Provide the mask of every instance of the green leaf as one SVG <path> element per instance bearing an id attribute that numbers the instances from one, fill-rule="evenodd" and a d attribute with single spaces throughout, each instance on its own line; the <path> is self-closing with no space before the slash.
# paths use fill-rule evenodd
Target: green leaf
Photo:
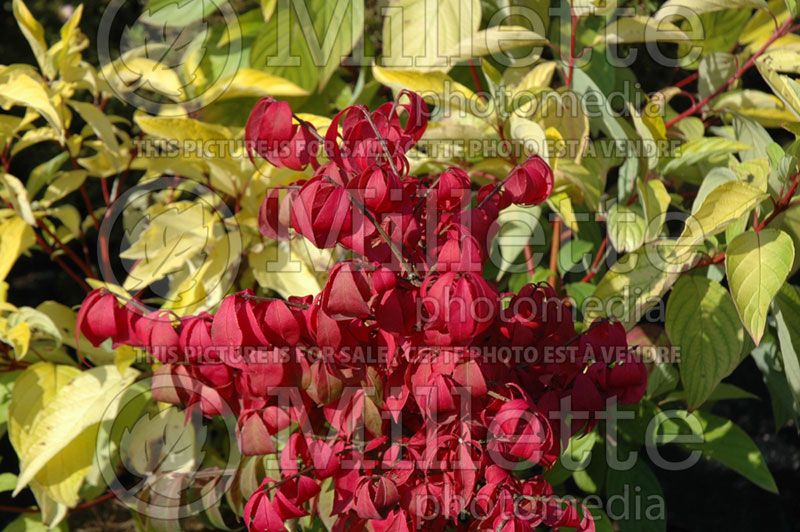
<path id="1" fill-rule="evenodd" d="M 620 532 L 663 532 L 667 531 L 666 520 L 666 511 L 662 488 L 656 476 L 644 461 L 638 459 L 633 467 L 626 471 L 619 471 L 614 468 L 608 468 L 606 481 L 607 511 L 612 515 L 621 516 L 614 521 L 619 527 Z M 631 512 L 629 506 L 629 499 L 633 493 L 642 503 L 641 511 Z M 619 503 L 625 505 L 620 509 Z"/>
<path id="2" fill-rule="evenodd" d="M 33 169 L 29 175 L 26 184 L 26 188 L 29 197 L 34 198 L 41 188 L 50 182 L 64 163 L 69 160 L 69 153 L 65 151 L 55 156 L 51 159 L 45 162 L 40 164 Z"/>
<path id="3" fill-rule="evenodd" d="M 738 155 L 742 161 L 747 161 L 758 158 L 767 156 L 766 148 L 773 141 L 766 129 L 753 119 L 749 117 L 733 113 L 733 125 L 736 138 L 742 143 L 751 147 L 741 151 Z"/>
<path id="4" fill-rule="evenodd" d="M 595 285 L 587 282 L 577 282 L 564 285 L 569 297 L 573 299 L 575 304 L 575 308 L 583 310 L 585 302 L 588 297 L 592 296 L 595 290 Z"/>
<path id="5" fill-rule="evenodd" d="M 666 314 L 666 330 L 672 344 L 680 350 L 680 372 L 686 394 L 687 404 L 690 410 L 696 409 L 707 399 L 723 378 L 729 375 L 739 363 L 744 337 L 735 308 L 728 293 L 720 284 L 703 277 L 691 275 L 682 277 L 676 284 L 667 303 Z"/>
<path id="6" fill-rule="evenodd" d="M 586 468 L 590 461 L 605 459 L 600 453 L 592 453 L 593 448 L 601 439 L 597 431 L 595 430 L 585 435 L 579 434 L 570 437 L 567 447 L 559 457 L 555 465 L 545 474 L 545 478 L 553 485 L 558 485 L 564 482 L 571 476 L 573 472 Z"/>
<path id="7" fill-rule="evenodd" d="M 766 127 L 779 127 L 786 123 L 796 122 L 797 118 L 791 111 L 787 109 L 781 100 L 772 94 L 752 89 L 745 89 L 736 91 L 725 91 L 714 100 L 712 107 L 716 110 L 733 112 L 749 118 Z"/>
<path id="8" fill-rule="evenodd" d="M 654 398 L 669 392 L 675 388 L 680 380 L 680 376 L 678 371 L 672 363 L 664 362 L 655 364 L 648 377 L 646 395 L 647 397 Z"/>
<path id="9" fill-rule="evenodd" d="M 760 398 L 756 395 L 732 384 L 722 382 L 716 388 L 709 398 L 710 401 L 744 399 L 758 399 Z"/>
<path id="10" fill-rule="evenodd" d="M 752 350 L 751 355 L 762 375 L 763 381 L 769 392 L 773 416 L 775 432 L 797 419 L 800 414 L 799 403 L 795 400 L 785 372 L 781 354 L 775 341 L 766 337 L 759 346 Z"/>
<path id="11" fill-rule="evenodd" d="M 700 450 L 704 456 L 719 462 L 740 474 L 761 488 L 774 493 L 778 493 L 778 489 L 773 478 L 759 449 L 749 436 L 739 427 L 729 420 L 701 411 L 692 413 L 699 422 L 702 429 L 703 443 L 682 443 L 681 445 L 690 450 Z"/>
<path id="12" fill-rule="evenodd" d="M 694 214 L 686 220 L 686 224 L 675 246 L 678 254 L 682 254 L 705 239 L 722 231 L 729 225 L 756 207 L 768 195 L 749 185 L 737 181 L 724 183 L 716 187 L 704 198 L 703 202 Z"/>
<path id="13" fill-rule="evenodd" d="M 616 202 L 608 211 L 607 221 L 609 238 L 615 249 L 620 253 L 631 252 L 636 250 L 643 244 L 647 225 L 642 208 L 636 204 L 628 206 Z"/>
<path id="14" fill-rule="evenodd" d="M 300 23 L 306 27 L 313 26 L 313 29 L 306 31 L 306 39 L 318 70 L 319 90 L 324 89 L 333 74 L 339 67 L 343 59 L 348 57 L 361 38 L 364 26 L 364 14 L 365 4 L 364 0 L 355 0 L 347 2 L 332 2 L 325 0 L 315 0 L 306 8 L 306 2 L 299 3 L 293 2 Z"/>
<path id="15" fill-rule="evenodd" d="M 571 161 L 566 159 L 559 159 L 556 171 L 558 175 L 577 187 L 583 193 L 583 197 L 589 210 L 593 212 L 597 210 L 600 197 L 605 185 L 606 174 L 608 167 L 604 165 L 609 161 L 606 159 L 600 160 L 596 157 L 592 158 L 585 157 L 580 166 Z"/>
<path id="16" fill-rule="evenodd" d="M 251 67 L 288 80 L 310 92 L 317 88 L 319 79 L 319 71 L 315 63 L 315 59 L 307 41 L 306 35 L 314 32 L 313 26 L 310 28 L 298 19 L 298 15 L 293 7 L 294 3 L 280 2 L 277 9 L 255 38 L 251 47 L 249 60 Z M 305 8 L 306 3 L 300 3 Z"/>
<path id="17" fill-rule="evenodd" d="M 796 404 L 800 404 L 800 294 L 795 286 L 784 284 L 779 291 L 776 297 L 774 306 L 778 337 L 785 375 Z"/>
<path id="18" fill-rule="evenodd" d="M 5 472 L 0 474 L 0 493 L 1 493 L 13 490 L 17 482 L 17 476 L 14 474 L 9 472 Z"/>
<path id="19" fill-rule="evenodd" d="M 202 20 L 216 10 L 224 1 L 217 0 L 209 2 L 201 0 L 149 0 L 140 21 L 151 26 L 160 27 L 168 26 L 175 27 L 183 27 Z"/>
<path id="20" fill-rule="evenodd" d="M 563 274 L 572 273 L 583 273 L 587 271 L 590 266 L 592 259 L 591 251 L 594 247 L 592 242 L 575 238 L 571 238 L 565 242 L 563 242 L 558 254 L 558 259 L 557 263 L 559 271 Z M 593 292 L 594 287 L 590 283 L 586 283 Z"/>
<path id="21" fill-rule="evenodd" d="M 750 231 L 739 235 L 728 245 L 725 262 L 730 291 L 743 324 L 757 345 L 763 334 L 769 305 L 786 279 L 793 263 L 795 250 L 791 238 L 784 232 L 772 229 L 766 229 L 759 232 Z"/>
<path id="22" fill-rule="evenodd" d="M 67 532 L 69 528 L 66 522 L 62 522 L 54 529 L 43 523 L 42 518 L 39 514 L 25 513 L 21 514 L 3 529 L 3 532 L 51 532 L 55 530 L 59 532 Z"/>
<path id="23" fill-rule="evenodd" d="M 702 58 L 698 70 L 698 93 L 700 97 L 704 99 L 712 94 L 718 89 L 734 74 L 738 66 L 737 60 L 732 54 L 726 53 L 713 53 Z"/>
<path id="24" fill-rule="evenodd" d="M 595 528 L 595 532 L 615 532 L 611 521 L 607 514 L 603 510 L 598 508 L 590 507 L 589 510 L 592 516 Z"/>
<path id="25" fill-rule="evenodd" d="M 706 400 L 710 402 L 723 400 L 746 399 L 759 399 L 758 396 L 729 383 L 721 382 Z M 677 390 L 667 395 L 660 400 L 658 404 L 664 404 L 676 401 L 686 401 L 686 395 L 684 390 Z"/>
<path id="26" fill-rule="evenodd" d="M 628 197 L 633 189 L 634 182 L 639 172 L 639 159 L 633 148 L 633 142 L 627 142 L 637 136 L 633 127 L 619 118 L 594 80 L 583 70 L 576 68 L 573 73 L 573 89 L 585 99 L 584 105 L 592 107 L 596 117 L 599 112 L 597 124 L 610 138 L 628 147 L 626 153 L 622 154 L 625 158 L 619 172 L 617 199 L 622 202 Z"/>
<path id="27" fill-rule="evenodd" d="M 497 281 L 507 272 L 516 273 L 528 270 L 524 265 L 515 265 L 517 259 L 523 251 L 526 245 L 531 245 L 536 249 L 544 244 L 544 235 L 541 223 L 541 207 L 511 206 L 502 211 L 498 219 L 500 230 L 492 243 L 489 260 L 498 268 Z M 534 261 L 541 254 L 535 252 Z"/>

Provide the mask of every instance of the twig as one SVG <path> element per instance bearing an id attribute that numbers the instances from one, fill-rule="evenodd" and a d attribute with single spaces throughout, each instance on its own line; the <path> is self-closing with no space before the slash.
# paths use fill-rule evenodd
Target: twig
<path id="1" fill-rule="evenodd" d="M 607 235 L 606 235 L 599 248 L 596 256 L 591 266 L 589 271 L 584 278 L 579 281 L 583 283 L 590 281 L 596 274 L 599 268 L 600 263 L 605 254 L 605 250 L 609 239 Z"/>
<path id="2" fill-rule="evenodd" d="M 755 62 L 773 42 L 790 31 L 790 26 L 793 19 L 790 18 L 780 26 L 758 51 L 757 51 L 724 83 L 712 93 L 683 112 L 676 117 L 665 124 L 666 130 L 681 120 L 696 113 L 697 111 L 702 109 L 705 105 L 723 92 L 755 64 Z"/>
<path id="3" fill-rule="evenodd" d="M 552 273 L 549 279 L 550 284 L 555 290 L 557 287 L 558 277 L 557 273 L 558 257 L 560 246 L 562 223 L 561 219 L 557 214 L 553 221 L 551 246 L 549 266 Z"/>

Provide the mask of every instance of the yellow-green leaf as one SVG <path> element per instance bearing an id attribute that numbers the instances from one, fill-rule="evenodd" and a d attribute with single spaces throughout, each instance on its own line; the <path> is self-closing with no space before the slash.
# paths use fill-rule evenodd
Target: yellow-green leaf
<path id="1" fill-rule="evenodd" d="M 690 141 L 682 145 L 674 156 L 663 164 L 662 171 L 663 175 L 677 174 L 694 169 L 699 163 L 723 161 L 731 154 L 750 149 L 753 147 L 725 137 L 702 137 Z"/>
<path id="2" fill-rule="evenodd" d="M 773 56 L 769 53 L 755 60 L 756 65 L 763 78 L 785 105 L 800 119 L 800 84 L 795 80 L 786 75 L 780 74 L 778 69 L 786 67 L 784 55 Z"/>
<path id="3" fill-rule="evenodd" d="M 435 2 L 424 0 L 392 0 L 384 9 L 384 20 L 381 64 L 389 67 L 408 68 L 418 70 L 434 70 L 442 68 L 440 58 L 443 53 L 450 50 L 460 42 L 464 36 L 472 36 L 479 28 L 482 13 L 480 0 L 439 0 Z"/>
<path id="4" fill-rule="evenodd" d="M 216 100 L 223 100 L 241 97 L 252 97 L 259 98 L 267 96 L 282 96 L 287 97 L 308 95 L 308 91 L 288 80 L 262 71 L 248 68 L 238 69 L 235 74 L 233 74 L 215 83 L 214 87 L 219 89 L 206 92 L 203 96 L 209 103 Z"/>
<path id="5" fill-rule="evenodd" d="M 75 338 L 76 318 L 76 313 L 70 308 L 62 304 L 55 301 L 46 301 L 37 306 L 36 310 L 48 316 L 52 321 L 58 327 L 63 344 L 80 350 L 81 355 L 87 358 L 96 364 L 105 364 L 112 363 L 115 358 L 115 354 L 110 348 L 110 342 L 102 344 L 98 347 L 94 347 L 83 335 L 80 335 L 80 343 L 76 344 Z M 89 280 L 89 284 L 92 285 L 92 280 Z"/>
<path id="6" fill-rule="evenodd" d="M 121 94 L 143 88 L 147 88 L 172 99 L 178 101 L 185 96 L 185 89 L 174 68 L 167 68 L 162 64 L 150 58 L 141 56 L 147 54 L 146 47 L 140 47 L 125 54 L 116 60 L 105 65 L 101 72 L 102 77 L 112 86 L 114 90 Z"/>
<path id="7" fill-rule="evenodd" d="M 795 251 L 791 238 L 784 232 L 772 229 L 766 229 L 759 232 L 749 231 L 738 235 L 727 247 L 725 265 L 731 294 L 742 322 L 757 346 L 763 334 L 769 305 L 786 279 L 793 263 Z"/>
<path id="8" fill-rule="evenodd" d="M 9 438 L 20 459 L 21 470 L 26 467 L 25 456 L 36 451 L 30 447 L 32 429 L 44 408 L 51 403 L 58 391 L 82 372 L 76 367 L 43 362 L 35 364 L 26 369 L 16 381 L 9 408 L 8 428 Z M 31 480 L 30 485 L 47 521 L 55 524 L 66 515 L 67 505 L 55 499 L 54 495 L 60 498 L 69 499 L 69 493 L 77 494 L 78 483 L 69 474 L 65 475 L 64 462 L 57 460 L 50 471 L 50 464 L 44 464 L 44 469 Z M 83 447 L 90 448 L 89 463 L 90 465 L 94 446 L 88 447 L 83 441 Z M 83 465 L 76 469 L 84 469 Z"/>
<path id="9" fill-rule="evenodd" d="M 29 249 L 34 243 L 34 233 L 31 226 L 18 216 L 14 216 L 0 224 L 0 281 L 4 280 L 20 255 Z"/>
<path id="10" fill-rule="evenodd" d="M 14 351 L 14 358 L 17 360 L 24 358 L 28 351 L 30 345 L 32 333 L 28 323 L 22 322 L 15 325 L 5 332 L 4 336 L 5 341 L 13 347 Z"/>
<path id="11" fill-rule="evenodd" d="M 31 107 L 41 114 L 55 130 L 61 140 L 64 129 L 64 109 L 62 105 L 57 109 L 44 82 L 23 71 L 14 71 L 0 85 L 0 97 L 4 98 L 13 104 Z"/>
<path id="12" fill-rule="evenodd" d="M 516 97 L 526 92 L 530 92 L 535 89 L 541 89 L 549 87 L 553 78 L 557 64 L 555 61 L 546 61 L 536 65 L 523 77 L 514 89 L 511 96 L 511 101 L 514 101 Z"/>
<path id="13" fill-rule="evenodd" d="M 15 18 L 21 30 L 30 46 L 42 72 L 49 76 L 53 74 L 48 68 L 47 58 L 46 60 L 47 45 L 45 38 L 44 28 L 28 9 L 23 0 L 13 0 L 12 5 L 12 10 Z"/>
<path id="14" fill-rule="evenodd" d="M 257 253 L 252 253 L 247 257 L 257 282 L 264 288 L 274 290 L 283 296 L 316 294 L 321 288 L 320 281 L 306 259 L 311 246 L 299 244 L 288 249 L 281 243 L 265 247 Z"/>
<path id="15" fill-rule="evenodd" d="M 640 178 L 638 185 L 642 202 L 646 224 L 646 228 L 644 242 L 647 243 L 660 236 L 663 225 L 666 218 L 666 213 L 670 203 L 670 198 L 665 186 L 660 180 L 656 179 L 650 180 L 643 184 Z"/>
<path id="16" fill-rule="evenodd" d="M 476 96 L 470 89 L 441 72 L 425 72 L 385 68 L 375 65 L 372 69 L 373 75 L 377 81 L 394 89 L 409 89 L 419 93 L 426 101 L 434 105 L 453 108 L 473 113 L 482 109 L 475 106 L 482 106 Z M 449 98 L 444 97 L 449 94 Z"/>
<path id="17" fill-rule="evenodd" d="M 493 57 L 500 56 L 507 56 L 509 51 L 517 48 L 543 44 L 548 41 L 545 37 L 522 26 L 495 26 L 479 31 L 455 44 L 438 57 L 434 64 L 449 69 L 457 64 L 473 59 L 489 55 Z M 525 59 L 532 61 L 539 56 L 528 54 Z"/>
<path id="18" fill-rule="evenodd" d="M 689 275 L 681 278 L 676 284 L 669 298 L 666 311 L 666 330 L 672 344 L 680 353 L 680 374 L 685 389 L 687 405 L 691 409 L 696 409 L 708 398 L 723 378 L 729 375 L 738 364 L 744 338 L 743 331 L 736 314 L 736 310 L 726 290 L 718 283 L 697 275 Z"/>
<path id="19" fill-rule="evenodd" d="M 103 420 L 114 416 L 122 393 L 134 380 L 138 372 L 130 367 L 121 375 L 113 365 L 95 367 L 77 375 L 56 391 L 52 398 L 35 417 L 30 427 L 27 444 L 17 451 L 23 464 L 14 496 L 26 486 L 50 461 L 66 448 L 87 429 L 91 429 Z"/>
<path id="20" fill-rule="evenodd" d="M 115 135 L 111 121 L 105 113 L 92 104 L 73 100 L 67 101 L 71 107 L 75 109 L 78 113 L 91 128 L 97 136 L 108 146 L 111 151 L 115 153 L 119 152 L 119 144 Z"/>
<path id="21" fill-rule="evenodd" d="M 612 22 L 599 32 L 594 42 L 595 45 L 602 43 L 632 43 L 655 42 L 661 41 L 666 42 L 678 42 L 687 41 L 691 38 L 678 27 L 663 19 L 645 16 L 636 16 L 630 17 L 624 16 Z"/>
<path id="22" fill-rule="evenodd" d="M 0 182 L 5 186 L 8 198 L 14 209 L 21 219 L 31 225 L 37 225 L 28 196 L 26 188 L 18 178 L 10 174 L 4 173 L 0 173 Z"/>
<path id="23" fill-rule="evenodd" d="M 779 291 L 775 299 L 775 303 L 773 307 L 784 372 L 796 404 L 800 404 L 800 294 L 797 287 L 785 283 Z"/>
<path id="24" fill-rule="evenodd" d="M 117 349 L 117 353 L 115 359 L 115 363 L 117 370 L 120 374 L 125 374 L 127 370 L 136 360 L 136 351 L 131 346 L 121 345 Z"/>
<path id="25" fill-rule="evenodd" d="M 522 144 L 526 155 L 537 154 L 545 159 L 549 159 L 546 134 L 544 130 L 537 122 L 512 114 L 509 120 L 509 131 L 511 139 Z"/>
<path id="26" fill-rule="evenodd" d="M 635 325 L 648 309 L 657 303 L 672 286 L 680 274 L 694 259 L 694 252 L 677 258 L 672 253 L 673 249 L 671 241 L 656 241 L 620 258 L 609 270 L 599 283 L 593 295 L 589 300 L 584 311 L 586 326 L 596 318 L 603 317 L 613 317 L 620 320 L 628 330 Z"/>
<path id="27" fill-rule="evenodd" d="M 628 206 L 616 202 L 609 210 L 607 218 L 608 232 L 609 239 L 616 250 L 620 253 L 635 251 L 643 244 L 647 225 L 642 208 L 636 204 Z"/>
<path id="28" fill-rule="evenodd" d="M 87 178 L 88 174 L 87 170 L 69 170 L 71 171 L 59 172 L 56 177 L 47 188 L 41 202 L 42 205 L 49 206 L 68 195 L 79 188 Z"/>
<path id="29" fill-rule="evenodd" d="M 676 244 L 676 251 L 679 256 L 705 239 L 722 231 L 730 224 L 749 212 L 768 196 L 752 186 L 737 181 L 724 183 L 714 189 L 708 194 L 695 214 L 687 219 L 684 229 Z"/>
<path id="30" fill-rule="evenodd" d="M 737 9 L 744 8 L 767 9 L 767 4 L 765 0 L 670 0 L 661 7 L 660 11 L 672 13 L 676 12 L 675 8 L 683 8 L 688 10 L 692 13 L 704 13 L 714 11 Z"/>

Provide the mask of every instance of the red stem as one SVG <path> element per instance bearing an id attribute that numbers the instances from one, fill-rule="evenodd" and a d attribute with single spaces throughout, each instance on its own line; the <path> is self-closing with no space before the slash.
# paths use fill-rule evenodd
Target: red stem
<path id="1" fill-rule="evenodd" d="M 98 231 L 100 229 L 100 225 L 98 220 L 94 212 L 94 208 L 84 185 L 80 185 L 80 190 L 84 203 L 93 221 L 95 227 Z"/>
<path id="2" fill-rule="evenodd" d="M 101 185 L 104 201 L 107 207 L 110 203 L 110 196 L 108 187 L 107 178 L 101 178 Z"/>
<path id="3" fill-rule="evenodd" d="M 607 235 L 599 246 L 597 253 L 591 265 L 590 270 L 584 278 L 582 278 L 580 282 L 582 283 L 590 281 L 596 274 L 601 260 L 604 255 L 605 250 L 609 239 Z"/>
<path id="4" fill-rule="evenodd" d="M 753 228 L 755 232 L 759 232 L 771 222 L 780 214 L 797 203 L 792 201 L 792 199 L 798 187 L 798 179 L 800 178 L 800 174 L 794 176 L 792 183 L 787 192 L 779 199 L 770 215 L 765 219 L 759 223 L 757 219 L 756 211 L 754 211 L 754 217 Z"/>
<path id="5" fill-rule="evenodd" d="M 575 14 L 571 3 L 570 6 L 571 25 L 570 44 L 570 52 L 568 60 L 567 88 L 572 86 L 573 74 L 575 63 L 576 33 L 577 32 L 578 18 Z"/>
<path id="6" fill-rule="evenodd" d="M 562 224 L 561 220 L 557 215 L 553 221 L 552 232 L 552 236 L 549 265 L 551 272 L 553 272 L 549 279 L 549 283 L 555 290 L 557 287 L 558 277 L 557 272 L 558 262 L 558 257 L 560 246 Z"/>
<path id="7" fill-rule="evenodd" d="M 115 496 L 113 492 L 110 492 L 93 500 L 79 505 L 69 510 L 69 513 L 73 513 L 96 506 L 111 499 Z M 11 506 L 0 505 L 0 512 L 15 513 L 38 513 L 41 511 L 37 508 L 31 508 Z"/>
<path id="8" fill-rule="evenodd" d="M 469 61 L 469 67 L 472 78 L 478 92 L 478 94 L 482 101 L 486 101 L 485 93 L 481 83 L 480 78 L 475 65 L 473 61 Z"/>
<path id="9" fill-rule="evenodd" d="M 15 513 L 39 513 L 39 510 L 35 508 L 30 508 L 10 506 L 0 505 L 0 512 Z"/>
<path id="10" fill-rule="evenodd" d="M 44 223 L 37 219 L 37 225 L 52 239 L 64 253 L 70 257 L 73 261 L 83 272 L 88 278 L 94 278 L 95 276 L 90 267 L 73 251 L 50 230 Z"/>
<path id="11" fill-rule="evenodd" d="M 96 506 L 113 498 L 115 495 L 112 491 L 93 500 L 79 505 L 69 510 L 69 513 L 73 513 Z"/>
<path id="12" fill-rule="evenodd" d="M 776 30 L 760 49 L 751 56 L 725 83 L 708 96 L 690 107 L 673 119 L 666 123 L 665 127 L 668 129 L 681 120 L 694 114 L 705 106 L 709 102 L 715 98 L 724 91 L 754 65 L 756 60 L 773 42 L 787 33 L 793 20 L 790 18 Z"/>
<path id="13" fill-rule="evenodd" d="M 53 255 L 53 250 L 41 237 L 38 233 L 34 231 L 34 235 L 37 242 L 51 257 L 52 260 L 54 261 L 87 292 L 91 292 L 91 289 L 85 281 L 76 273 L 59 257 Z"/>
<path id="14" fill-rule="evenodd" d="M 526 261 L 526 265 L 528 273 L 531 278 L 535 275 L 535 265 L 531 248 L 530 244 L 526 244 L 524 248 L 524 252 Z"/>
<path id="15" fill-rule="evenodd" d="M 690 75 L 682 80 L 677 82 L 673 85 L 674 87 L 681 88 L 698 79 L 699 75 L 699 72 L 694 72 L 694 73 Z"/>

